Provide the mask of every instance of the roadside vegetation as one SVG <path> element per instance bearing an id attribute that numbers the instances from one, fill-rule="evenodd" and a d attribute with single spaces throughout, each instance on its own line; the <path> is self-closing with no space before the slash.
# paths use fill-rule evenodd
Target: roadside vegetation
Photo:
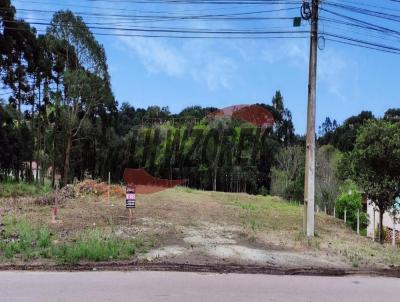
<path id="1" fill-rule="evenodd" d="M 140 239 L 122 239 L 109 235 L 102 234 L 99 230 L 90 230 L 84 231 L 67 240 L 61 241 L 59 235 L 45 226 L 36 226 L 24 219 L 13 217 L 7 217 L 3 222 L 3 226 L 0 238 L 0 256 L 4 262 L 12 262 L 20 260 L 25 262 L 40 259 L 50 259 L 60 264 L 75 264 L 81 261 L 99 261 L 122 260 L 128 259 L 136 254 L 146 252 L 145 242 Z"/>
<path id="2" fill-rule="evenodd" d="M 59 209 L 57 223 L 51 223 L 51 205 L 29 203 L 28 199 L 23 199 L 17 204 L 10 201 L 0 203 L 0 211 L 3 215 L 0 231 L 0 263 L 33 263 L 74 264 L 82 262 L 138 260 L 153 261 L 151 251 L 167 249 L 171 245 L 185 251 L 183 258 L 177 261 L 200 263 L 206 259 L 211 259 L 217 263 L 224 261 L 222 256 L 216 257 L 209 251 L 216 248 L 241 248 L 268 253 L 273 252 L 284 255 L 288 253 L 294 257 L 302 257 L 310 263 L 314 261 L 325 261 L 333 265 L 361 267 L 384 267 L 400 265 L 400 254 L 397 249 L 387 245 L 380 245 L 363 236 L 358 235 L 340 219 L 321 213 L 316 215 L 316 237 L 311 239 L 304 236 L 302 230 L 303 206 L 293 202 L 288 202 L 279 197 L 231 193 L 201 191 L 179 187 L 148 195 L 137 195 L 137 206 L 133 214 L 133 221 L 129 225 L 128 214 L 124 206 L 124 200 L 116 189 L 111 198 L 112 207 L 107 200 L 107 196 L 91 193 L 79 194 L 74 198 L 67 199 Z M 245 255 L 243 260 L 239 252 L 231 261 L 247 261 L 251 263 L 261 261 Z M 78 184 L 75 189 L 89 192 L 89 181 L 82 185 Z"/>
<path id="3" fill-rule="evenodd" d="M 23 196 L 42 196 L 49 193 L 53 190 L 50 185 L 44 185 L 33 182 L 24 182 L 8 181 L 0 182 L 0 198 L 16 197 Z"/>

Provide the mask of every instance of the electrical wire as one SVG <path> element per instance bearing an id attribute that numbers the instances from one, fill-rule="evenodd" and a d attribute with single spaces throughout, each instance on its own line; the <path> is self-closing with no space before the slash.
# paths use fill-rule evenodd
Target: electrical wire
<path id="1" fill-rule="evenodd" d="M 296 4 L 296 6 L 282 7 L 267 10 L 235 11 L 220 13 L 208 13 L 198 14 L 186 13 L 193 10 L 182 11 L 176 10 L 149 10 L 119 9 L 115 7 L 111 10 L 102 9 L 97 6 L 95 12 L 79 11 L 74 13 L 93 20 L 89 20 L 85 23 L 94 35 L 105 36 L 156 38 L 189 39 L 301 39 L 309 37 L 309 31 L 277 26 L 257 27 L 241 26 L 229 28 L 216 27 L 213 22 L 220 21 L 230 21 L 234 25 L 236 21 L 261 22 L 265 26 L 266 21 L 276 22 L 292 20 L 294 16 L 282 15 L 284 16 L 268 15 L 280 12 L 298 11 L 301 1 L 275 0 L 207 0 L 203 1 L 197 0 L 147 0 L 135 1 L 113 0 L 104 1 L 100 0 L 84 0 L 80 3 L 94 3 L 104 2 L 118 4 L 127 3 L 140 5 L 153 4 L 173 8 L 177 5 L 202 5 L 201 10 L 221 9 L 229 5 L 270 5 L 283 4 L 287 5 Z M 398 54 L 400 50 L 400 31 L 385 24 L 359 19 L 362 17 L 375 19 L 384 22 L 400 22 L 400 16 L 390 11 L 388 7 L 368 5 L 361 3 L 353 3 L 347 0 L 326 0 L 321 2 L 320 13 L 320 21 L 330 23 L 329 32 L 319 33 L 329 41 Z M 28 18 L 31 25 L 41 27 L 37 32 L 46 33 L 43 28 L 51 25 L 50 21 Z M 55 10 L 20 8 L 17 12 L 31 13 L 54 14 Z M 192 23 L 188 22 L 188 26 L 176 26 L 177 21 L 202 21 L 203 27 L 194 27 Z M 151 26 L 139 25 L 143 22 L 161 22 L 166 22 L 166 26 Z M 89 8 L 89 5 L 72 5 L 64 4 L 73 8 Z M 24 30 L 16 28 L 9 27 L 10 30 Z M 46 2 L 40 1 L 33 1 L 38 4 Z M 334 18 L 324 15 L 326 14 L 335 16 Z M 386 43 L 377 42 L 383 39 Z M 350 14 L 345 14 L 338 11 L 346 12 Z M 114 13 L 117 11 L 125 13 Z M 173 22 L 173 26 L 168 24 Z"/>

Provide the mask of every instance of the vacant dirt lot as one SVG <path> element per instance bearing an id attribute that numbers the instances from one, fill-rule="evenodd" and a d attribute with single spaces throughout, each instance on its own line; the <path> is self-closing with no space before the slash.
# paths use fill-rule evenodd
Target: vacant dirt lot
<path id="1" fill-rule="evenodd" d="M 318 213 L 316 219 L 317 236 L 313 239 L 305 238 L 302 234 L 302 207 L 295 204 L 291 204 L 275 197 L 253 196 L 245 194 L 206 192 L 182 188 L 175 188 L 148 195 L 138 195 L 132 223 L 128 223 L 128 212 L 125 208 L 123 189 L 113 188 L 110 204 L 107 200 L 107 193 L 79 189 L 76 197 L 68 199 L 59 206 L 57 223 L 51 223 L 51 205 L 38 205 L 32 198 L 1 199 L 0 212 L 3 222 L 12 219 L 26 222 L 33 226 L 50 229 L 51 246 L 78 243 L 83 234 L 95 234 L 100 238 L 111 238 L 116 242 L 133 242 L 138 246 L 131 256 L 127 253 L 123 253 L 125 259 L 154 263 L 159 262 L 190 264 L 243 264 L 266 265 L 281 267 L 364 268 L 400 267 L 400 250 L 387 245 L 382 246 L 364 237 L 358 236 L 338 219 Z M 43 251 L 29 254 L 25 259 L 16 252 L 9 257 L 4 256 L 7 247 L 4 243 L 3 252 L 0 247 L 0 259 L 3 264 L 22 263 L 51 263 L 55 262 L 50 251 L 43 256 Z M 8 226 L 3 223 L 1 233 L 4 241 L 14 243 L 18 236 L 7 230 Z M 104 260 L 104 256 L 97 257 L 86 253 L 86 259 Z M 117 253 L 109 259 L 118 260 L 121 253 Z"/>

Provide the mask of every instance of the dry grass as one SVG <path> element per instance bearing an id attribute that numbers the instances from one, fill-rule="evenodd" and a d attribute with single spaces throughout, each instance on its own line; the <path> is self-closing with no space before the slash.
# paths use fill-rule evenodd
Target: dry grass
<path id="1" fill-rule="evenodd" d="M 0 215 L 16 216 L 24 219 L 33 225 L 47 227 L 61 241 L 69 242 L 85 231 L 95 230 L 107 234 L 114 234 L 122 238 L 135 238 L 139 236 L 151 241 L 153 246 L 161 246 L 175 243 L 183 245 L 183 229 L 193 230 L 216 225 L 243 245 L 257 247 L 262 249 L 287 251 L 303 254 L 353 266 L 400 266 L 400 251 L 386 245 L 382 246 L 364 237 L 358 236 L 341 221 L 322 214 L 316 214 L 316 237 L 310 240 L 302 235 L 302 206 L 288 203 L 276 197 L 255 196 L 242 194 L 196 191 L 184 188 L 175 188 L 148 195 L 138 195 L 132 224 L 128 225 L 128 215 L 120 189 L 116 188 L 111 200 L 112 207 L 108 202 L 104 192 L 97 194 L 84 194 L 65 203 L 59 210 L 59 223 L 54 224 L 50 222 L 50 206 L 39 206 L 23 199 L 17 202 L 11 200 L 0 203 Z"/>

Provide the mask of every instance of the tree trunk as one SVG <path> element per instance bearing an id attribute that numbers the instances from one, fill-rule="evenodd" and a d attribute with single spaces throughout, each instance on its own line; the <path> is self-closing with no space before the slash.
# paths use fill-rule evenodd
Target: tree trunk
<path id="1" fill-rule="evenodd" d="M 379 211 L 379 241 L 382 245 L 384 243 L 383 228 L 383 216 L 384 212 L 381 208 Z"/>
<path id="2" fill-rule="evenodd" d="M 41 166 L 43 166 L 40 160 L 41 139 L 41 130 L 40 115 L 41 99 L 40 101 L 41 95 L 41 86 L 39 83 L 38 88 L 38 113 L 37 118 L 38 116 L 37 129 L 38 138 L 37 155 L 36 160 L 37 164 L 36 175 L 36 182 L 39 183 L 39 165 L 41 169 L 44 168 Z M 42 175 L 42 170 L 41 172 Z"/>
<path id="3" fill-rule="evenodd" d="M 217 189 L 217 175 L 218 167 L 214 167 L 213 176 L 213 191 L 216 191 Z"/>
<path id="4" fill-rule="evenodd" d="M 55 133 L 55 129 L 53 129 L 53 134 L 52 151 L 52 188 L 55 188 L 55 175 L 56 171 L 55 164 L 55 141 L 56 137 Z"/>
<path id="5" fill-rule="evenodd" d="M 65 151 L 64 171 L 63 176 L 63 185 L 68 184 L 69 178 L 70 159 L 70 155 L 72 146 L 72 133 L 71 130 L 68 134 L 67 143 Z"/>

